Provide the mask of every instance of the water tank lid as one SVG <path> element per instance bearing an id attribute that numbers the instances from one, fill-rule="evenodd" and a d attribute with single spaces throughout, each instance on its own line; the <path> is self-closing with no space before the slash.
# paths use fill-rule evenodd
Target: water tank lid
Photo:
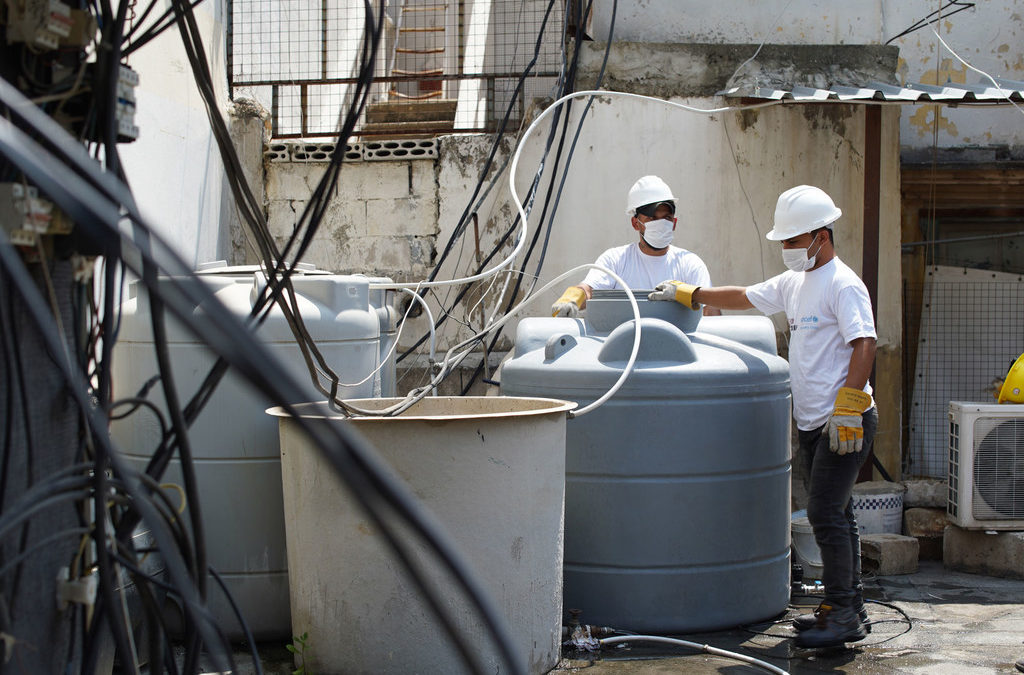
<path id="1" fill-rule="evenodd" d="M 198 264 L 195 274 L 204 275 L 232 275 L 247 276 L 264 269 L 262 264 L 250 265 L 228 265 L 227 260 L 216 260 Z M 315 264 L 303 262 L 294 263 L 294 274 L 305 274 L 326 275 L 331 273 L 325 270 L 318 270 Z"/>

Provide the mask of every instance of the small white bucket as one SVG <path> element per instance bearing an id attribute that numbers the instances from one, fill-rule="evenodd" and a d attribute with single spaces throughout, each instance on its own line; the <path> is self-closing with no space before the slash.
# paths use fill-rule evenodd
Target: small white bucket
<path id="1" fill-rule="evenodd" d="M 823 571 L 820 550 L 815 540 L 812 528 L 807 517 L 803 514 L 807 511 L 800 511 L 793 514 L 791 522 L 792 538 L 792 546 L 794 558 L 794 562 L 800 564 L 803 570 L 803 578 L 805 582 L 812 580 L 822 580 Z"/>
<path id="2" fill-rule="evenodd" d="M 851 498 L 851 505 L 861 534 L 877 534 L 881 533 L 900 534 L 902 530 L 903 498 L 906 488 L 902 484 L 883 481 L 871 481 L 855 485 Z"/>

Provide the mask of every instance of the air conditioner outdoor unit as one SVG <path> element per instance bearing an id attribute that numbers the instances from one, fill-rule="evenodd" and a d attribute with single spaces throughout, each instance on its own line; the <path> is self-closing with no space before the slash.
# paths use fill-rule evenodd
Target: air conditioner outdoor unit
<path id="1" fill-rule="evenodd" d="M 986 404 L 951 401 L 949 405 L 949 461 L 947 514 L 952 523 L 966 529 L 1001 530 L 1024 530 L 1024 404 Z"/>

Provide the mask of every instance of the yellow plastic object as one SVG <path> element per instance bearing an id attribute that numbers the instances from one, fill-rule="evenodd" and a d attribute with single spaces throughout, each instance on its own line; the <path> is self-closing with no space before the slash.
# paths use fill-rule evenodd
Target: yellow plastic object
<path id="1" fill-rule="evenodd" d="M 1024 354 L 1020 355 L 1010 368 L 1005 379 L 998 395 L 998 403 L 1010 402 L 1013 403 L 1024 403 Z"/>

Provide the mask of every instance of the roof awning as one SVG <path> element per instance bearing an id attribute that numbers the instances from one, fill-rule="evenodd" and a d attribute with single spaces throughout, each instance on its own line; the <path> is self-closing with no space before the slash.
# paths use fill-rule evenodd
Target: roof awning
<path id="1" fill-rule="evenodd" d="M 1024 103 L 1024 82 L 994 77 L 998 87 L 987 81 L 976 84 L 965 84 L 947 83 L 941 86 L 913 83 L 903 86 L 872 82 L 859 86 L 834 86 L 829 89 L 795 86 L 787 88 L 758 87 L 752 91 L 746 88 L 735 87 L 717 92 L 721 97 L 804 102 L 865 102 L 870 101 L 904 103 L 929 103 L 950 105 L 967 104 L 998 104 Z"/>

